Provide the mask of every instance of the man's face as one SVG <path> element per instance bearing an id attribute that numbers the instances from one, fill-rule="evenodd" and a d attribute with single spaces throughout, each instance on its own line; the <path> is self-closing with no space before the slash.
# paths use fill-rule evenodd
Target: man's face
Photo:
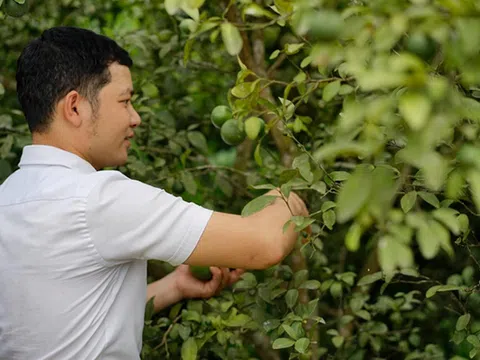
<path id="1" fill-rule="evenodd" d="M 133 93 L 133 86 L 130 71 L 128 67 L 114 63 L 109 68 L 111 75 L 111 82 L 102 88 L 98 95 L 98 106 L 96 114 L 92 114 L 92 119 L 89 128 L 89 143 L 87 155 L 89 160 L 95 168 L 100 169 L 106 167 L 122 165 L 126 163 L 130 144 L 130 140 L 134 133 L 134 128 L 140 124 L 141 120 L 138 114 L 133 107 L 130 101 Z"/>

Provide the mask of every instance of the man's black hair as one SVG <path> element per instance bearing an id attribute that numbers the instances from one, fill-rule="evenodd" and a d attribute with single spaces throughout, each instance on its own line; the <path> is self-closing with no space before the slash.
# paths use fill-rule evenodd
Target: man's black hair
<path id="1" fill-rule="evenodd" d="M 76 90 L 90 102 L 95 112 L 98 105 L 97 98 L 99 90 L 111 81 L 111 76 L 108 66 L 115 62 L 130 67 L 132 66 L 132 60 L 127 51 L 120 47 L 114 40 L 89 30 L 73 27 L 61 27 L 47 29 L 40 37 L 30 42 L 22 52 L 17 62 L 17 95 L 31 132 L 43 132 L 47 130 L 52 119 L 56 103 L 70 91 Z"/>

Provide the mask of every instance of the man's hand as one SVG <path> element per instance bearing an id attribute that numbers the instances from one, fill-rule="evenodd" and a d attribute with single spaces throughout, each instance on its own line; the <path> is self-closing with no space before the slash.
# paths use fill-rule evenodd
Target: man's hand
<path id="1" fill-rule="evenodd" d="M 239 269 L 231 271 L 227 268 L 210 267 L 212 274 L 212 279 L 206 282 L 197 279 L 191 273 L 188 265 L 180 265 L 172 272 L 163 278 L 152 283 L 147 286 L 147 301 L 154 297 L 154 312 L 157 312 L 185 298 L 208 298 L 212 296 L 217 295 L 227 286 L 231 285 L 237 281 L 244 272 L 244 270 Z"/>
<path id="2" fill-rule="evenodd" d="M 232 271 L 227 268 L 209 267 L 212 274 L 212 279 L 208 281 L 202 281 L 195 278 L 189 269 L 189 265 L 179 265 L 174 272 L 176 279 L 176 285 L 179 292 L 183 298 L 208 298 L 218 294 L 227 286 L 229 286 L 236 282 L 245 271 L 240 269 L 237 269 Z"/>

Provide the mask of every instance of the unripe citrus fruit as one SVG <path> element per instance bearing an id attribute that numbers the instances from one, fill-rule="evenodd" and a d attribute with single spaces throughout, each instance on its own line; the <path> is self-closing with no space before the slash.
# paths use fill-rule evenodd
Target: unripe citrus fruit
<path id="1" fill-rule="evenodd" d="M 212 275 L 208 266 L 196 266 L 190 265 L 189 268 L 191 273 L 198 279 L 203 281 L 207 281 L 211 280 L 212 276 Z"/>
<path id="2" fill-rule="evenodd" d="M 234 119 L 228 119 L 222 126 L 220 131 L 222 140 L 227 144 L 234 146 L 238 145 L 243 142 L 246 136 L 243 122 L 239 122 Z"/>
<path id="3" fill-rule="evenodd" d="M 309 28 L 309 32 L 310 36 L 313 41 L 328 41 L 336 39 L 340 34 L 344 25 L 344 22 L 341 16 L 337 13 L 333 11 L 319 11 L 304 15 L 308 17 L 306 20 Z"/>
<path id="4" fill-rule="evenodd" d="M 434 41 L 426 35 L 421 33 L 415 33 L 408 37 L 406 41 L 406 47 L 408 51 L 418 56 L 426 61 L 430 60 L 434 55 L 436 51 L 436 46 Z"/>
<path id="5" fill-rule="evenodd" d="M 28 5 L 28 0 L 26 0 L 24 4 L 20 4 L 13 0 L 5 0 L 3 6 L 5 11 L 7 15 L 14 17 L 20 17 L 26 14 L 28 11 L 29 6 Z"/>
<path id="6" fill-rule="evenodd" d="M 248 138 L 252 139 L 250 140 L 255 140 L 263 131 L 265 127 L 265 123 L 261 118 L 257 117 L 249 117 L 245 122 L 245 132 Z"/>
<path id="7" fill-rule="evenodd" d="M 228 107 L 224 105 L 220 105 L 215 107 L 212 111 L 211 116 L 211 121 L 213 125 L 217 128 L 221 128 L 224 123 L 228 120 L 232 118 L 232 113 L 229 107 Z"/>

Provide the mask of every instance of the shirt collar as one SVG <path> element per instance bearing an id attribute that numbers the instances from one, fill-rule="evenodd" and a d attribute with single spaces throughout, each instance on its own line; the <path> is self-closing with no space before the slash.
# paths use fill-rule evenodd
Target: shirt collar
<path id="1" fill-rule="evenodd" d="M 61 166 L 80 171 L 83 173 L 91 173 L 96 172 L 96 169 L 87 161 L 77 155 L 59 148 L 47 145 L 28 145 L 23 148 L 22 155 L 19 163 L 19 167 L 34 165 Z"/>

